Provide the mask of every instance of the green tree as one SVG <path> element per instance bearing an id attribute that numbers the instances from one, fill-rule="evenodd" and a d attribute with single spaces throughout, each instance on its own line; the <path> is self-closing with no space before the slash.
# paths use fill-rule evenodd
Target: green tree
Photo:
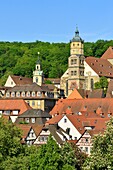
<path id="1" fill-rule="evenodd" d="M 105 93 L 106 93 L 106 92 L 108 85 L 108 81 L 106 77 L 102 76 L 99 81 L 100 82 L 96 82 L 95 85 L 95 89 L 103 89 Z"/>
<path id="2" fill-rule="evenodd" d="M 86 160 L 83 166 L 83 169 L 86 170 L 112 170 L 113 168 L 113 116 L 107 124 L 107 128 L 105 132 L 103 133 L 105 134 L 100 134 L 96 136 L 94 136 L 93 142 L 93 146 L 91 154 Z"/>
<path id="3" fill-rule="evenodd" d="M 65 142 L 61 149 L 61 153 L 63 162 L 64 166 L 63 164 L 63 170 L 65 166 L 66 167 L 67 165 L 67 167 L 70 166 L 73 168 L 71 169 L 75 169 L 75 168 L 77 164 L 77 160 L 75 156 L 74 151 L 71 146 L 71 144 L 66 142 L 66 144 Z"/>

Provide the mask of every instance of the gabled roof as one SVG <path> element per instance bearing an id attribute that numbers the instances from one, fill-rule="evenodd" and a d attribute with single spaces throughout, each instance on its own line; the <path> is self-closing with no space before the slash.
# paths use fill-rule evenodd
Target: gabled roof
<path id="1" fill-rule="evenodd" d="M 101 108 L 102 113 L 104 113 L 104 117 L 108 117 L 108 113 L 111 113 L 113 116 L 113 98 L 90 98 L 86 99 L 59 99 L 55 106 L 54 107 L 51 111 L 50 114 L 53 115 L 63 114 L 66 113 L 66 110 L 71 108 L 71 112 L 74 114 L 77 114 L 79 112 L 87 111 L 85 112 L 96 114 L 97 109 L 100 108 Z"/>
<path id="2" fill-rule="evenodd" d="M 76 88 L 72 91 L 72 93 L 66 98 L 69 99 L 82 99 L 82 97 L 79 92 L 78 92 Z"/>
<path id="3" fill-rule="evenodd" d="M 12 80 L 14 81 L 16 85 L 23 85 L 32 84 L 33 82 L 32 78 L 30 78 L 19 76 L 11 75 Z"/>
<path id="4" fill-rule="evenodd" d="M 101 57 L 103 59 L 113 59 L 113 47 L 111 46 L 110 46 Z"/>
<path id="5" fill-rule="evenodd" d="M 113 78 L 113 66 L 108 60 L 101 58 L 89 57 L 88 56 L 85 60 L 86 63 L 100 76 L 104 76 L 109 78 Z"/>
<path id="6" fill-rule="evenodd" d="M 26 125 L 22 124 L 16 124 L 16 125 L 22 132 L 22 138 L 26 138 L 28 135 L 28 134 L 30 131 L 32 127 L 30 125 L 24 124 Z"/>
<path id="7" fill-rule="evenodd" d="M 11 99 L 0 99 L 0 110 L 20 110 L 19 115 L 21 114 L 27 110 L 32 109 L 24 100 L 20 99 L 21 100 Z"/>

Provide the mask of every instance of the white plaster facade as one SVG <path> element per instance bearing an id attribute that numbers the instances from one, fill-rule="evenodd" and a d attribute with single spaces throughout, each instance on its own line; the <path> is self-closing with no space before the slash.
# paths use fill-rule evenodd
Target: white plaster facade
<path id="1" fill-rule="evenodd" d="M 58 126 L 61 127 L 65 132 L 66 130 L 66 129 L 70 128 L 69 133 L 69 137 L 68 135 L 65 137 L 69 138 L 67 139 L 70 140 L 70 135 L 71 137 L 71 139 L 74 140 L 78 139 L 82 136 L 81 135 L 77 129 L 76 128 L 67 117 L 66 115 L 58 122 Z M 63 137 L 62 135 L 62 140 L 64 140 Z"/>
<path id="2" fill-rule="evenodd" d="M 14 87 L 16 85 L 14 81 L 13 80 L 10 75 L 9 75 L 7 80 L 4 86 L 7 87 Z"/>

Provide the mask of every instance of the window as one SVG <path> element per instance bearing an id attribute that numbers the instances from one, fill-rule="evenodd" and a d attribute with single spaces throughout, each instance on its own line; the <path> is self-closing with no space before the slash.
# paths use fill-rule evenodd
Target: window
<path id="1" fill-rule="evenodd" d="M 19 111 L 17 110 L 13 110 L 13 115 L 18 115 Z"/>
<path id="2" fill-rule="evenodd" d="M 74 75 L 78 74 L 77 73 L 77 71 L 74 71 Z"/>
<path id="3" fill-rule="evenodd" d="M 80 76 L 84 76 L 84 71 L 80 71 Z"/>
<path id="4" fill-rule="evenodd" d="M 29 123 L 29 118 L 25 118 L 25 122 Z"/>
<path id="5" fill-rule="evenodd" d="M 36 83 L 38 83 L 38 78 L 36 76 Z"/>
<path id="6" fill-rule="evenodd" d="M 4 113 L 6 115 L 10 115 L 10 110 L 5 110 Z"/>
<path id="7" fill-rule="evenodd" d="M 94 81 L 91 77 L 91 83 L 90 81 L 91 87 L 92 90 L 94 87 Z"/>
<path id="8" fill-rule="evenodd" d="M 22 97 L 25 97 L 25 92 L 22 92 Z"/>
<path id="9" fill-rule="evenodd" d="M 67 121 L 66 117 L 64 120 L 64 123 L 68 122 Z"/>
<path id="10" fill-rule="evenodd" d="M 15 97 L 15 92 L 12 92 L 11 95 L 11 97 Z"/>
<path id="11" fill-rule="evenodd" d="M 41 96 L 41 92 L 39 92 L 41 91 L 37 92 L 37 96 Z"/>
<path id="12" fill-rule="evenodd" d="M 35 92 L 32 92 L 32 97 L 35 97 Z"/>
<path id="13" fill-rule="evenodd" d="M 31 118 L 31 122 L 34 123 L 35 123 L 35 118 Z"/>
<path id="14" fill-rule="evenodd" d="M 85 152 L 88 153 L 88 147 L 85 147 Z"/>
<path id="15" fill-rule="evenodd" d="M 73 71 L 71 71 L 71 75 L 73 75 Z"/>
<path id="16" fill-rule="evenodd" d="M 27 97 L 30 97 L 30 92 L 27 92 Z"/>
<path id="17" fill-rule="evenodd" d="M 87 137 L 86 139 L 86 143 L 90 142 L 89 141 Z"/>
<path id="18" fill-rule="evenodd" d="M 35 106 L 35 101 L 32 101 L 32 106 Z"/>
<path id="19" fill-rule="evenodd" d="M 10 97 L 10 93 L 8 91 L 6 94 L 6 97 Z"/>
<path id="20" fill-rule="evenodd" d="M 20 92 L 17 92 L 16 95 L 18 97 L 20 97 Z"/>
<path id="21" fill-rule="evenodd" d="M 40 101 L 41 100 L 37 101 L 37 105 L 40 106 Z"/>
<path id="22" fill-rule="evenodd" d="M 11 85 L 13 85 L 13 81 L 11 81 Z"/>
<path id="23" fill-rule="evenodd" d="M 77 64 L 77 59 L 71 59 L 71 65 Z"/>
<path id="24" fill-rule="evenodd" d="M 80 147 L 81 151 L 83 151 L 83 147 Z"/>

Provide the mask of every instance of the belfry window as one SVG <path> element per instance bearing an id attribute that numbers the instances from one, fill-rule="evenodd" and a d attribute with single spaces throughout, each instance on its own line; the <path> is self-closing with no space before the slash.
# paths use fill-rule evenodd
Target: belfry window
<path id="1" fill-rule="evenodd" d="M 36 76 L 36 83 L 38 83 L 38 78 Z"/>
<path id="2" fill-rule="evenodd" d="M 77 59 L 71 59 L 71 65 L 77 64 Z"/>

